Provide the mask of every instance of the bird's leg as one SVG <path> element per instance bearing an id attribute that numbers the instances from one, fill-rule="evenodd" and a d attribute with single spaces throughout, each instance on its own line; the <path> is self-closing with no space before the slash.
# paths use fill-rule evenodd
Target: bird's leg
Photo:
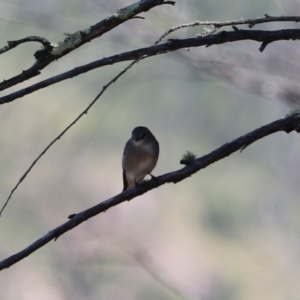
<path id="1" fill-rule="evenodd" d="M 143 180 L 138 180 L 140 181 L 135 180 L 135 186 L 140 185 L 146 184 L 148 180 L 141 179 Z M 157 177 L 153 175 L 150 173 L 147 174 L 152 177 L 151 178 L 150 180 L 153 180 L 151 179 L 158 181 Z"/>
<path id="2" fill-rule="evenodd" d="M 135 186 L 142 185 L 147 181 L 143 179 L 142 179 L 138 181 L 136 179 L 135 182 Z"/>

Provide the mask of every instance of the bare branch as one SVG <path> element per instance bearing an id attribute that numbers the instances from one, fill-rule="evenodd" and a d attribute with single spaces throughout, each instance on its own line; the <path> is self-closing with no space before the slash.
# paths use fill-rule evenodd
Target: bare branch
<path id="1" fill-rule="evenodd" d="M 231 142 L 226 144 L 210 153 L 200 158 L 196 159 L 182 169 L 159 176 L 143 184 L 139 185 L 102 202 L 84 211 L 70 216 L 71 219 L 58 227 L 52 230 L 42 237 L 21 251 L 5 259 L 0 262 L 0 270 L 7 268 L 28 256 L 52 240 L 56 240 L 58 237 L 92 217 L 106 211 L 111 208 L 123 202 L 128 201 L 166 183 L 177 183 L 187 178 L 210 165 L 222 159 L 260 139 L 276 132 L 283 131 L 287 133 L 294 131 L 299 132 L 300 130 L 300 113 L 286 118 L 281 119 L 257 129 Z"/>
<path id="2" fill-rule="evenodd" d="M 64 41 L 57 43 L 51 43 L 51 47 L 46 47 L 42 50 L 38 50 L 34 55 L 37 61 L 33 66 L 14 77 L 3 81 L 0 85 L 0 91 L 4 90 L 8 88 L 40 74 L 40 71 L 52 62 L 60 58 L 83 45 L 100 36 L 121 24 L 133 18 L 138 14 L 142 12 L 145 12 L 156 6 L 164 4 L 170 4 L 174 5 L 175 1 L 153 0 L 140 1 L 121 9 L 100 22 L 85 29 L 76 32 L 72 34 L 68 34 Z"/>
<path id="3" fill-rule="evenodd" d="M 259 50 L 263 51 L 266 45 L 276 41 L 285 40 L 300 40 L 300 29 L 286 29 L 284 30 L 269 31 L 253 30 L 235 30 L 231 32 L 223 31 L 216 34 L 194 38 L 186 39 L 170 39 L 167 43 L 126 52 L 98 60 L 92 63 L 87 64 L 61 74 L 55 76 L 0 98 L 0 105 L 13 101 L 26 95 L 61 81 L 68 79 L 97 68 L 125 61 L 148 58 L 149 57 L 166 53 L 178 50 L 178 49 L 204 46 L 208 47 L 209 46 L 231 42 L 246 40 L 251 40 L 263 43 Z M 24 77 L 27 77 L 26 73 L 24 70 Z"/>
<path id="4" fill-rule="evenodd" d="M 182 24 L 175 26 L 171 28 L 167 31 L 158 39 L 157 44 L 160 42 L 167 36 L 173 32 L 184 28 L 199 26 L 211 26 L 211 28 L 205 30 L 206 32 L 202 35 L 198 35 L 200 36 L 204 36 L 208 34 L 211 34 L 215 32 L 222 27 L 228 26 L 241 25 L 249 25 L 249 28 L 253 28 L 255 25 L 264 23 L 280 21 L 281 22 L 287 21 L 292 22 L 298 22 L 300 21 L 300 17 L 298 16 L 280 16 L 272 17 L 266 14 L 265 13 L 265 17 L 261 17 L 256 19 L 245 19 L 219 22 L 215 21 L 200 21 L 198 20 L 194 22 Z"/>

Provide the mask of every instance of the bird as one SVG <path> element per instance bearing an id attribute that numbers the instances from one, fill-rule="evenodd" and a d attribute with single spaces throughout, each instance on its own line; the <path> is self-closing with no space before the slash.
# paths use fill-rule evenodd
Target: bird
<path id="1" fill-rule="evenodd" d="M 143 180 L 145 176 L 149 174 L 153 177 L 155 177 L 149 173 L 155 168 L 159 155 L 159 144 L 155 137 L 147 127 L 139 126 L 132 130 L 132 136 L 127 142 L 124 149 L 123 154 L 122 160 L 123 176 L 123 191 L 130 189 Z"/>

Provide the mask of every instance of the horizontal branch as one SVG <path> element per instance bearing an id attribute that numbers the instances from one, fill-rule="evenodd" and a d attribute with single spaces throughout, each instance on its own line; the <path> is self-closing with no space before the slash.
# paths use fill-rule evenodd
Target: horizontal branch
<path id="1" fill-rule="evenodd" d="M 204 46 L 209 46 L 231 42 L 247 40 L 262 42 L 261 51 L 270 43 L 281 40 L 300 40 L 300 29 L 289 29 L 272 31 L 252 30 L 237 30 L 230 32 L 225 31 L 215 34 L 201 37 L 186 39 L 170 39 L 167 43 L 126 52 L 98 60 L 94 62 L 75 68 L 74 69 L 47 79 L 8 95 L 0 98 L 0 105 L 3 104 L 8 103 L 31 93 L 59 82 L 79 75 L 100 67 L 114 64 L 119 62 L 128 61 L 139 59 L 144 59 L 153 56 L 175 51 L 179 49 Z"/>
<path id="2" fill-rule="evenodd" d="M 51 43 L 42 38 L 38 38 L 40 43 L 43 39 L 44 48 L 42 50 L 38 50 L 34 55 L 37 61 L 34 65 L 20 74 L 7 80 L 4 80 L 0 85 L 0 91 L 4 90 L 40 74 L 40 71 L 48 65 L 74 50 L 96 38 L 100 37 L 100 36 L 121 24 L 131 19 L 138 18 L 135 16 L 142 12 L 145 12 L 156 6 L 166 4 L 170 4 L 174 5 L 175 1 L 155 0 L 142 0 L 119 10 L 98 23 L 87 28 L 76 32 L 72 34 L 68 34 L 64 41 L 57 43 Z M 0 49 L 0 54 L 7 51 L 24 42 L 28 41 L 29 37 L 21 40 L 13 42 L 14 47 L 8 42 L 8 45 Z"/>
<path id="3" fill-rule="evenodd" d="M 300 22 L 300 17 L 298 16 L 270 16 L 266 14 L 265 13 L 265 17 L 261 17 L 254 19 L 245 19 L 226 21 L 196 21 L 189 24 L 195 24 L 192 26 L 213 26 L 217 28 L 226 27 L 224 26 L 244 25 L 248 25 L 250 29 L 251 28 L 258 24 L 261 24 L 273 22 Z"/>
<path id="4" fill-rule="evenodd" d="M 230 26 L 244 25 L 248 25 L 249 28 L 253 28 L 255 25 L 260 24 L 272 22 L 300 22 L 300 16 L 270 16 L 265 13 L 265 17 L 261 17 L 254 19 L 245 19 L 226 21 L 200 21 L 198 20 L 193 22 L 181 24 L 173 27 L 168 30 L 159 38 L 155 44 L 159 43 L 167 36 L 173 32 L 181 29 L 186 28 L 200 26 L 212 26 L 209 28 L 205 28 L 204 34 L 200 34 L 197 36 L 202 36 L 211 35 L 221 28 L 223 27 Z"/>
<path id="5" fill-rule="evenodd" d="M 200 158 L 195 159 L 188 165 L 181 169 L 155 178 L 145 183 L 128 190 L 98 204 L 93 207 L 79 213 L 70 216 L 71 219 L 58 227 L 52 230 L 42 237 L 21 251 L 5 259 L 0 262 L 0 270 L 7 268 L 28 256 L 52 240 L 56 240 L 60 236 L 94 216 L 106 211 L 111 208 L 121 203 L 132 199 L 164 184 L 169 183 L 177 183 L 189 177 L 197 172 L 237 151 L 244 149 L 249 145 L 262 138 L 276 132 L 283 131 L 289 133 L 292 131 L 300 132 L 300 113 L 274 122 L 255 130 L 231 142 L 226 144 L 210 153 Z"/>

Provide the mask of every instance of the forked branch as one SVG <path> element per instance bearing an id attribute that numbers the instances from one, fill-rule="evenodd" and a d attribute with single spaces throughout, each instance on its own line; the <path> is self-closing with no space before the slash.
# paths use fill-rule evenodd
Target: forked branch
<path id="1" fill-rule="evenodd" d="M 109 16 L 103 20 L 85 29 L 76 32 L 72 34 L 68 34 L 64 41 L 57 43 L 51 43 L 42 37 L 28 37 L 18 41 L 8 42 L 8 45 L 0 49 L 0 54 L 8 51 L 20 44 L 27 42 L 31 42 L 33 38 L 37 41 L 42 43 L 44 47 L 42 50 L 38 50 L 34 55 L 37 61 L 34 65 L 16 76 L 0 83 L 0 91 L 4 90 L 15 85 L 31 78 L 37 75 L 39 75 L 41 70 L 51 63 L 96 38 L 101 36 L 121 24 L 131 19 L 135 19 L 138 14 L 149 10 L 156 6 L 166 4 L 174 5 L 175 1 L 153 0 L 142 0 L 119 10 L 115 13 Z"/>

